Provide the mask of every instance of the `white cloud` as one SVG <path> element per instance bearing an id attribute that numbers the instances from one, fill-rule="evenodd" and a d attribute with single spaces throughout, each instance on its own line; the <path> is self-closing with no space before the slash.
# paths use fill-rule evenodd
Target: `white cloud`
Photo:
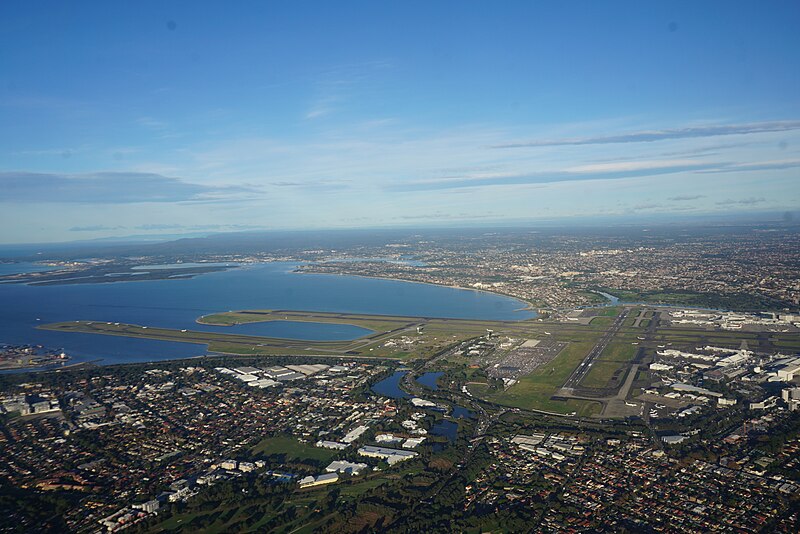
<path id="1" fill-rule="evenodd" d="M 564 168 L 565 172 L 582 174 L 593 173 L 625 172 L 636 171 L 642 171 L 660 169 L 667 169 L 675 167 L 684 167 L 702 165 L 707 162 L 699 160 L 674 159 L 672 160 L 652 160 L 630 161 L 607 163 L 598 163 Z"/>

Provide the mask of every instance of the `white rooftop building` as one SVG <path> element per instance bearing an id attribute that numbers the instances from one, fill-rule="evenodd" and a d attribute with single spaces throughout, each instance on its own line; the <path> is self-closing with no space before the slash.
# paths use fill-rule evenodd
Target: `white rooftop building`
<path id="1" fill-rule="evenodd" d="M 791 359 L 787 359 L 786 363 L 784 363 L 778 368 L 777 372 L 777 376 L 780 380 L 788 382 L 793 380 L 794 376 L 800 374 L 800 358 L 793 358 Z"/>
<path id="2" fill-rule="evenodd" d="M 219 464 L 222 469 L 233 470 L 237 469 L 238 463 L 236 460 L 228 459 L 230 460 L 225 460 Z"/>
<path id="3" fill-rule="evenodd" d="M 308 476 L 300 480 L 299 483 L 300 487 L 303 488 L 329 484 L 337 482 L 339 478 L 337 473 L 326 473 L 316 477 Z"/>
<path id="4" fill-rule="evenodd" d="M 339 472 L 337 473 L 347 473 L 356 476 L 368 469 L 368 465 L 363 463 L 356 463 L 345 461 L 334 461 L 326 467 L 326 471 L 329 473 Z"/>
<path id="5" fill-rule="evenodd" d="M 342 450 L 347 448 L 348 446 L 347 444 L 333 441 L 324 440 L 320 440 L 315 443 L 316 447 L 332 449 L 337 450 Z"/>
<path id="6" fill-rule="evenodd" d="M 407 460 L 417 456 L 417 452 L 396 449 L 372 446 L 365 446 L 358 449 L 358 453 L 363 456 L 385 459 L 390 466 L 401 461 Z"/>
<path id="7" fill-rule="evenodd" d="M 402 447 L 406 449 L 412 449 L 417 447 L 427 439 L 426 437 L 417 437 L 415 438 L 408 438 L 403 442 Z"/>
<path id="8" fill-rule="evenodd" d="M 379 443 L 387 443 L 389 444 L 394 443 L 398 443 L 402 442 L 404 438 L 396 436 L 392 434 L 379 434 L 375 436 L 375 441 Z"/>
<path id="9" fill-rule="evenodd" d="M 368 430 L 367 426 L 362 425 L 356 427 L 351 430 L 342 438 L 342 442 L 349 444 L 357 440 L 362 434 Z"/>

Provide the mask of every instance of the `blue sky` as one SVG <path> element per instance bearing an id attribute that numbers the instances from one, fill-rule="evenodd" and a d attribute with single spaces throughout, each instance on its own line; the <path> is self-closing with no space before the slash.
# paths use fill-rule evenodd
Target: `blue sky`
<path id="1" fill-rule="evenodd" d="M 30 2 L 8 0 L 0 6 L 0 243 L 48 242 L 113 236 L 252 229 L 488 224 L 570 219 L 580 216 L 675 216 L 760 211 L 796 211 L 800 205 L 800 4 L 795 2 L 223 2 Z"/>

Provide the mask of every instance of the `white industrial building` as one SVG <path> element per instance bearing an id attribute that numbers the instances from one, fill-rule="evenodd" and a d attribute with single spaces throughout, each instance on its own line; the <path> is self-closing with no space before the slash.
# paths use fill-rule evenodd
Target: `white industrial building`
<path id="1" fill-rule="evenodd" d="M 368 427 L 362 425 L 356 427 L 351 430 L 342 438 L 342 442 L 348 444 L 352 443 L 358 439 L 362 434 L 368 430 Z"/>
<path id="2" fill-rule="evenodd" d="M 707 389 L 695 386 L 689 384 L 679 383 L 673 383 L 670 387 L 677 391 L 692 393 L 709 396 L 716 397 L 722 397 L 723 395 L 717 392 L 711 391 Z"/>
<path id="3" fill-rule="evenodd" d="M 389 465 L 392 465 L 401 461 L 407 460 L 417 456 L 417 452 L 373 446 L 365 446 L 358 449 L 358 453 L 363 456 L 372 457 L 386 460 Z"/>
<path id="4" fill-rule="evenodd" d="M 265 388 L 274 386 L 279 383 L 271 379 L 259 379 L 257 380 L 248 382 L 248 385 L 254 387 Z"/>
<path id="5" fill-rule="evenodd" d="M 326 472 L 331 473 L 347 473 L 356 476 L 368 469 L 368 465 L 363 463 L 356 463 L 345 461 L 334 461 L 326 467 Z"/>
<path id="6" fill-rule="evenodd" d="M 427 437 L 417 437 L 415 438 L 408 438 L 403 442 L 402 447 L 406 449 L 411 449 L 415 448 L 425 441 Z"/>
<path id="7" fill-rule="evenodd" d="M 336 450 L 342 450 L 347 448 L 348 446 L 347 444 L 333 441 L 324 440 L 320 440 L 315 443 L 315 447 L 326 448 Z"/>
<path id="8" fill-rule="evenodd" d="M 379 434 L 375 436 L 374 440 L 379 443 L 387 443 L 389 444 L 402 442 L 405 439 L 402 437 L 396 436 L 392 434 Z"/>
<path id="9" fill-rule="evenodd" d="M 777 376 L 779 380 L 789 382 L 793 380 L 796 375 L 800 375 L 800 358 L 788 358 L 781 361 L 779 366 L 777 369 Z"/>
<path id="10" fill-rule="evenodd" d="M 303 374 L 308 376 L 327 370 L 329 366 L 324 364 L 302 364 L 300 365 L 287 365 L 286 368 L 292 371 Z"/>
<path id="11" fill-rule="evenodd" d="M 153 513 L 159 510 L 160 504 L 158 500 L 154 499 L 140 504 L 135 504 L 131 506 L 131 508 L 143 510 L 142 511 L 148 513 Z"/>
<path id="12" fill-rule="evenodd" d="M 255 464 L 250 462 L 239 462 L 238 469 L 243 472 L 250 472 L 255 470 L 256 468 Z"/>
<path id="13" fill-rule="evenodd" d="M 339 480 L 338 474 L 334 473 L 326 473 L 328 474 L 323 474 L 316 477 L 308 476 L 304 478 L 299 481 L 299 486 L 302 488 L 317 486 L 334 483 Z"/>
<path id="14" fill-rule="evenodd" d="M 524 435 L 520 434 L 513 437 L 511 441 L 522 449 L 531 452 L 536 452 L 540 445 L 544 440 L 546 436 L 545 434 L 536 433 L 532 435 Z"/>
<path id="15" fill-rule="evenodd" d="M 673 369 L 672 365 L 657 363 L 651 363 L 649 367 L 650 371 L 667 371 Z"/>
<path id="16" fill-rule="evenodd" d="M 782 390 L 781 395 L 782 400 L 787 403 L 790 411 L 794 411 L 800 409 L 800 388 L 796 387 L 792 388 L 787 388 Z"/>

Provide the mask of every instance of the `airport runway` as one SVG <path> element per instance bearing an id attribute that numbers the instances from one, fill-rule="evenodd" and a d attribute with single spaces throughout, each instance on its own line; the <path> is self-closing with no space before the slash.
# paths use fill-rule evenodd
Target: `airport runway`
<path id="1" fill-rule="evenodd" d="M 579 366 L 572 373 L 563 386 L 564 389 L 572 389 L 578 386 L 582 380 L 591 369 L 592 364 L 602 353 L 620 329 L 628 315 L 629 309 L 625 308 L 619 314 L 602 337 Z"/>

